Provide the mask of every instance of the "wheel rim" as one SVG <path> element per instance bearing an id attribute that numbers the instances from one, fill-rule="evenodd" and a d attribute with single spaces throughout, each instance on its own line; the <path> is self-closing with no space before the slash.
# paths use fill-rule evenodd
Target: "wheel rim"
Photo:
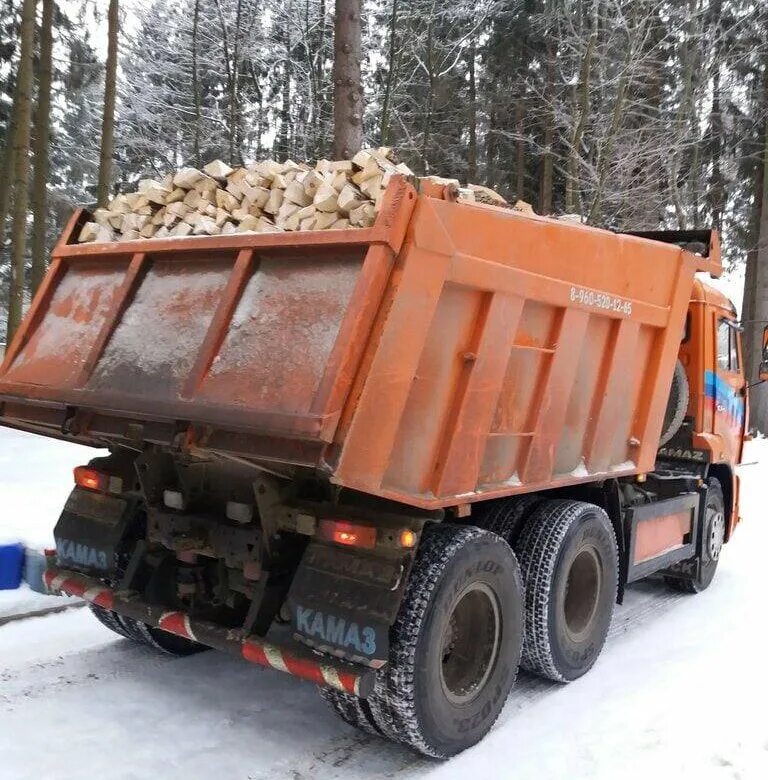
<path id="1" fill-rule="evenodd" d="M 572 642 L 579 642 L 588 634 L 597 611 L 602 580 L 602 574 L 599 555 L 595 547 L 589 546 L 581 550 L 572 561 L 567 575 L 564 603 L 564 613 L 566 630 Z"/>
<path id="2" fill-rule="evenodd" d="M 482 690 L 493 670 L 498 654 L 501 630 L 500 612 L 497 596 L 486 583 L 477 582 L 471 584 L 460 593 L 455 600 L 442 637 L 440 659 L 440 675 L 443 691 L 447 699 L 455 705 L 463 705 L 472 701 Z"/>
<path id="3" fill-rule="evenodd" d="M 721 552 L 724 543 L 725 531 L 725 521 L 723 512 L 716 510 L 711 510 L 708 541 L 708 551 L 710 560 L 717 561 Z"/>

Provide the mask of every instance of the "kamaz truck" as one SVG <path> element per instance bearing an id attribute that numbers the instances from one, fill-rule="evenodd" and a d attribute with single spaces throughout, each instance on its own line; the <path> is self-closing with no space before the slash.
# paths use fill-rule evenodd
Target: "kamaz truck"
<path id="1" fill-rule="evenodd" d="M 179 656 L 211 647 L 316 683 L 321 696 L 347 723 L 436 757 L 448 757 L 478 742 L 491 729 L 521 669 L 566 684 L 594 666 L 626 585 L 655 573 L 675 589 L 695 594 L 709 586 L 740 517 L 738 474 L 749 410 L 739 324 L 733 305 L 695 275 L 721 273 L 718 237 L 711 231 L 617 233 L 479 203 L 457 202 L 453 188 L 432 183 L 418 191 L 409 180 L 394 177 L 373 228 L 77 244 L 87 212 L 75 214 L 54 251 L 50 268 L 0 369 L 0 424 L 109 451 L 74 470 L 75 485 L 55 527 L 56 550 L 50 552 L 44 580 L 51 590 L 83 597 L 101 622 L 121 636 Z"/>

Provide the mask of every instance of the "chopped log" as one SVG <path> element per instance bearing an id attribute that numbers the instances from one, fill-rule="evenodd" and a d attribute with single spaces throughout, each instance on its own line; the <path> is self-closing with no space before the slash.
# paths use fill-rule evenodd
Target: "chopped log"
<path id="1" fill-rule="evenodd" d="M 231 217 L 229 211 L 219 208 L 216 214 L 215 221 L 216 225 L 220 228 L 227 222 L 229 221 Z"/>
<path id="2" fill-rule="evenodd" d="M 189 190 L 193 189 L 197 183 L 205 177 L 203 173 L 195 168 L 187 167 L 188 168 L 183 168 L 174 176 L 173 181 L 174 186 L 182 189 Z"/>
<path id="3" fill-rule="evenodd" d="M 151 222 L 149 222 L 141 230 L 139 235 L 143 238 L 148 239 L 153 238 L 160 226 L 156 225 Z"/>
<path id="4" fill-rule="evenodd" d="M 347 184 L 340 193 L 338 199 L 338 210 L 343 213 L 347 214 L 364 203 L 366 199 L 358 189 L 353 184 Z"/>
<path id="5" fill-rule="evenodd" d="M 364 181 L 360 187 L 361 191 L 373 201 L 376 201 L 379 195 L 384 188 L 384 175 L 380 173 L 375 176 L 371 177 Z"/>
<path id="6" fill-rule="evenodd" d="M 481 185 L 469 184 L 468 189 L 474 192 L 477 200 L 483 202 L 501 205 L 508 205 L 508 202 L 500 195 L 490 188 Z"/>
<path id="7" fill-rule="evenodd" d="M 374 204 L 367 202 L 349 212 L 349 221 L 351 225 L 358 227 L 370 227 L 374 224 L 376 216 Z"/>
<path id="8" fill-rule="evenodd" d="M 381 175 L 381 170 L 379 162 L 375 157 L 371 156 L 367 160 L 361 170 L 352 175 L 352 182 L 359 186 L 369 179 Z"/>
<path id="9" fill-rule="evenodd" d="M 259 229 L 261 218 L 248 215 L 241 221 L 237 227 L 237 232 L 257 232 Z"/>
<path id="10" fill-rule="evenodd" d="M 166 199 L 166 205 L 175 203 L 183 201 L 187 194 L 183 188 L 177 188 L 172 190 Z"/>
<path id="11" fill-rule="evenodd" d="M 209 163 L 203 168 L 203 172 L 214 179 L 225 179 L 235 171 L 228 165 L 220 160 L 216 160 Z"/>
<path id="12" fill-rule="evenodd" d="M 243 201 L 244 205 L 247 203 L 249 207 L 254 206 L 258 208 L 263 209 L 270 197 L 270 190 L 260 186 L 251 186 L 246 184 L 243 188 Z"/>
<path id="13" fill-rule="evenodd" d="M 95 242 L 100 243 L 110 242 L 114 240 L 114 235 L 112 230 L 107 226 L 99 224 L 95 222 L 88 222 L 83 227 L 77 240 L 81 243 Z"/>
<path id="14" fill-rule="evenodd" d="M 206 216 L 201 216 L 194 227 L 193 232 L 194 235 L 218 235 L 220 232 L 220 227 L 218 226 L 213 218 Z"/>
<path id="15" fill-rule="evenodd" d="M 135 230 L 124 230 L 120 236 L 118 237 L 118 241 L 124 242 L 125 241 L 132 241 L 139 240 L 141 237 L 139 231 Z"/>
<path id="16" fill-rule="evenodd" d="M 109 222 L 110 222 L 110 226 L 113 230 L 118 232 L 122 230 L 125 213 L 112 213 Z"/>
<path id="17" fill-rule="evenodd" d="M 333 224 L 330 229 L 347 229 L 350 227 L 350 223 L 349 219 L 345 218 L 341 218 L 336 220 Z"/>
<path id="18" fill-rule="evenodd" d="M 285 200 L 302 207 L 306 206 L 312 203 L 312 198 L 305 190 L 301 183 L 297 181 L 294 181 L 289 183 L 285 191 Z"/>
<path id="19" fill-rule="evenodd" d="M 283 232 L 282 228 L 269 221 L 269 220 L 263 217 L 259 219 L 259 224 L 258 228 L 259 232 Z"/>
<path id="20" fill-rule="evenodd" d="M 159 227 L 154 236 L 155 239 L 166 238 L 171 235 L 169 228 L 164 225 Z"/>
<path id="21" fill-rule="evenodd" d="M 264 211 L 270 214 L 277 214 L 283 202 L 284 196 L 284 191 L 279 189 L 271 189 L 268 201 L 264 207 Z"/>
<path id="22" fill-rule="evenodd" d="M 193 227 L 185 221 L 178 223 L 170 232 L 170 235 L 173 236 L 183 237 L 191 235 L 193 231 Z"/>
<path id="23" fill-rule="evenodd" d="M 341 161 L 332 161 L 330 164 L 330 170 L 336 173 L 352 173 L 353 169 L 352 161 L 348 160 L 343 160 Z"/>
<path id="24" fill-rule="evenodd" d="M 338 208 L 338 202 L 339 194 L 334 188 L 324 183 L 317 191 L 314 197 L 313 203 L 317 210 L 322 212 L 335 213 Z"/>
<path id="25" fill-rule="evenodd" d="M 113 214 L 109 209 L 101 208 L 97 208 L 94 212 L 94 221 L 99 225 L 107 227 L 111 227 L 110 220 Z"/>
<path id="26" fill-rule="evenodd" d="M 153 203 L 162 206 L 166 204 L 167 199 L 170 195 L 172 190 L 166 187 L 162 183 L 152 180 L 143 180 L 139 182 L 139 192 L 142 193 L 149 203 Z"/>
<path id="27" fill-rule="evenodd" d="M 115 197 L 109 204 L 109 210 L 114 213 L 128 213 L 131 209 L 131 205 L 126 195 L 120 194 Z"/>
<path id="28" fill-rule="evenodd" d="M 170 228 L 177 224 L 182 218 L 180 215 L 166 210 L 163 220 L 163 224 L 166 228 Z"/>
<path id="29" fill-rule="evenodd" d="M 315 225 L 313 229 L 318 230 L 324 230 L 330 227 L 339 217 L 338 213 L 334 212 L 328 212 L 316 211 L 314 215 Z"/>
<path id="30" fill-rule="evenodd" d="M 190 208 L 195 208 L 199 202 L 201 198 L 200 194 L 197 190 L 193 189 L 188 192 L 183 201 L 184 204 Z"/>
<path id="31" fill-rule="evenodd" d="M 215 195 L 215 202 L 218 208 L 223 209 L 230 212 L 239 207 L 240 201 L 227 191 L 221 189 L 217 189 Z"/>
<path id="32" fill-rule="evenodd" d="M 164 223 L 164 219 L 166 214 L 166 208 L 162 206 L 155 214 L 152 218 L 150 224 L 151 224 L 157 227 Z"/>
<path id="33" fill-rule="evenodd" d="M 166 214 L 172 214 L 177 216 L 181 218 L 185 216 L 191 210 L 189 206 L 182 202 L 175 202 L 166 206 L 165 210 Z"/>

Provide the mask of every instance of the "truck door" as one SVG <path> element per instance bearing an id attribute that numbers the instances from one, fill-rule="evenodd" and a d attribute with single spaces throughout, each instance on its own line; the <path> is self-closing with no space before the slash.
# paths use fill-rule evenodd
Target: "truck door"
<path id="1" fill-rule="evenodd" d="M 740 462 L 745 422 L 745 406 L 746 384 L 742 369 L 741 331 L 734 320 L 716 313 L 716 343 L 715 370 L 706 377 L 706 395 L 713 401 L 713 432 L 720 440 L 722 451 L 717 460 L 734 464 Z"/>

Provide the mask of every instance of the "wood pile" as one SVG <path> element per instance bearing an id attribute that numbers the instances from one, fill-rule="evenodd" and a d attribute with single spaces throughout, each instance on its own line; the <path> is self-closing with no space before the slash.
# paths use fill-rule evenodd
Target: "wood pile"
<path id="1" fill-rule="evenodd" d="M 105 242 L 174 237 L 224 235 L 236 233 L 322 230 L 372 227 L 381 206 L 384 192 L 391 177 L 396 174 L 414 176 L 407 166 L 393 161 L 390 148 L 363 149 L 350 160 L 337 161 L 321 160 L 314 166 L 289 160 L 283 163 L 265 160 L 243 168 L 233 168 L 218 160 L 210 163 L 201 170 L 186 167 L 160 180 L 141 180 L 137 192 L 117 195 L 106 208 L 96 210 L 93 221 L 84 225 L 79 236 L 79 242 Z"/>
<path id="2" fill-rule="evenodd" d="M 79 242 L 105 242 L 247 233 L 367 228 L 373 225 L 381 208 L 384 192 L 392 176 L 398 174 L 414 177 L 407 165 L 394 161 L 391 148 L 363 149 L 350 160 L 336 161 L 320 160 L 314 166 L 289 160 L 283 163 L 266 160 L 242 168 L 232 168 L 218 159 L 201 169 L 185 168 L 160 180 L 147 179 L 139 182 L 138 191 L 117 195 L 106 208 L 96 209 L 93 222 L 85 223 L 78 237 Z M 428 177 L 434 183 L 455 186 L 458 199 L 510 207 L 508 203 L 494 191 L 479 185 L 459 186 L 458 180 Z"/>

